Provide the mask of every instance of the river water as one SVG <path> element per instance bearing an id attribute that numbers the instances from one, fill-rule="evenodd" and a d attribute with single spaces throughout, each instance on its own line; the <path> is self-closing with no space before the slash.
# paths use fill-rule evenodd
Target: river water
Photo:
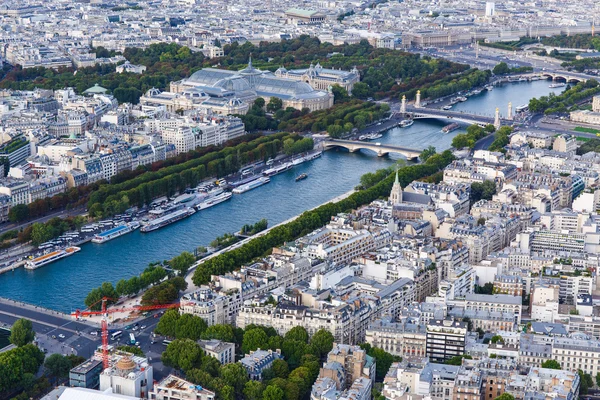
<path id="1" fill-rule="evenodd" d="M 300 165 L 282 174 L 272 177 L 270 183 L 246 193 L 233 196 L 232 200 L 195 214 L 189 218 L 153 232 L 145 234 L 137 231 L 100 245 L 90 243 L 82 245 L 82 251 L 72 256 L 32 271 L 22 269 L 0 275 L 0 296 L 22 301 L 65 312 L 80 308 L 87 293 L 105 281 L 116 282 L 140 273 L 150 262 L 168 259 L 184 251 L 190 251 L 199 246 L 206 245 L 216 237 L 224 233 L 238 231 L 242 225 L 266 218 L 271 226 L 276 224 L 348 191 L 358 184 L 360 176 L 368 172 L 391 165 L 395 162 L 392 158 L 375 156 L 367 151 L 351 153 L 341 149 L 324 152 L 321 158 Z M 530 98 L 546 95 L 552 91 L 559 92 L 563 89 L 549 89 L 547 81 L 536 81 L 529 83 L 513 83 L 473 96 L 466 102 L 455 105 L 453 109 L 474 113 L 492 115 L 497 106 L 505 115 L 508 102 L 512 101 L 514 107 L 527 103 Z M 458 130 L 445 135 L 440 130 L 448 121 L 420 121 L 408 128 L 395 128 L 387 132 L 378 142 L 422 149 L 432 145 L 439 151 L 449 148 L 452 138 L 463 130 Z M 308 179 L 295 183 L 295 177 L 303 172 L 309 175 Z"/>

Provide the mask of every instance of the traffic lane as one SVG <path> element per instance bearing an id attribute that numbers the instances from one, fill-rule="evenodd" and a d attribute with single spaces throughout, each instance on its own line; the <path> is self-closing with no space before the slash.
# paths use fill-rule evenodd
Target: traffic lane
<path id="1" fill-rule="evenodd" d="M 16 304 L 12 304 L 4 302 L 0 302 L 0 312 L 10 313 L 11 314 L 21 316 L 22 318 L 33 319 L 57 326 L 66 326 L 67 324 L 73 329 L 80 330 L 85 330 L 91 327 L 92 325 L 87 324 L 77 321 L 61 317 L 58 313 L 56 315 L 48 314 L 48 312 L 40 311 L 27 307 L 23 307 Z"/>

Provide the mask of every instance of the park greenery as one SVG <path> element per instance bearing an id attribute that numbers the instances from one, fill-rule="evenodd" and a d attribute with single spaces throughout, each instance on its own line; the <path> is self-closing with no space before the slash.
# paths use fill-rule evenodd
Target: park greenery
<path id="1" fill-rule="evenodd" d="M 212 241 L 211 240 L 210 246 L 214 248 L 220 249 L 221 248 L 227 247 L 239 241 L 240 239 L 235 235 L 231 233 L 224 233 L 223 235 L 219 236 Z"/>
<path id="2" fill-rule="evenodd" d="M 34 337 L 31 321 L 22 319 L 16 321 L 11 330 L 10 340 L 16 347 L 7 351 L 0 353 L 0 398 L 10 398 L 20 392 L 25 392 L 39 389 L 40 381 L 36 379 L 36 374 L 43 363 L 45 357 L 42 351 L 38 347 L 31 343 Z"/>
<path id="3" fill-rule="evenodd" d="M 511 51 L 520 51 L 522 46 L 530 44 L 537 43 L 537 39 L 526 37 L 521 37 L 518 41 L 496 42 L 491 42 L 489 43 L 482 40 L 478 41 L 479 45 L 494 48 Z"/>
<path id="4" fill-rule="evenodd" d="M 573 35 L 560 35 L 549 37 L 545 37 L 541 39 L 541 43 L 548 46 L 552 46 L 566 48 L 589 49 L 593 49 L 600 52 L 600 38 L 594 37 L 590 34 L 575 34 Z"/>
<path id="5" fill-rule="evenodd" d="M 386 104 L 378 104 L 371 102 L 365 102 L 355 99 L 336 104 L 331 108 L 297 116 L 286 120 L 282 119 L 279 125 L 279 129 L 288 131 L 299 132 L 306 132 L 311 131 L 316 133 L 326 130 L 331 137 L 337 138 L 350 131 L 354 128 L 361 129 L 389 115 L 390 107 Z"/>
<path id="6" fill-rule="evenodd" d="M 526 66 L 520 67 L 516 67 L 510 68 L 506 62 L 500 62 L 494 67 L 492 71 L 494 75 L 498 75 L 517 74 L 522 73 L 531 72 L 534 68 Z"/>
<path id="7" fill-rule="evenodd" d="M 251 236 L 256 234 L 267 229 L 268 225 L 268 223 L 267 219 L 261 219 L 261 220 L 257 222 L 254 224 L 245 224 L 241 229 L 241 234 Z"/>
<path id="8" fill-rule="evenodd" d="M 88 203 L 88 208 L 90 216 L 100 216 L 105 217 L 121 213 L 131 206 L 149 204 L 153 199 L 163 196 L 172 196 L 176 193 L 197 185 L 204 179 L 211 177 L 221 177 L 238 171 L 240 167 L 249 163 L 268 159 L 277 155 L 283 148 L 283 141 L 288 140 L 298 141 L 303 140 L 302 136 L 285 133 L 278 133 L 273 135 L 257 137 L 250 141 L 208 152 L 203 149 L 199 149 L 188 152 L 189 157 L 188 161 L 173 164 L 157 170 L 144 172 L 131 179 L 116 183 L 101 185 L 98 190 L 91 193 Z"/>
<path id="9" fill-rule="evenodd" d="M 577 150 L 577 155 L 581 155 L 585 154 L 589 152 L 600 152 L 600 139 L 591 139 L 587 141 L 582 143 L 581 144 Z"/>
<path id="10" fill-rule="evenodd" d="M 501 126 L 496 132 L 494 136 L 494 141 L 490 145 L 488 149 L 490 151 L 496 151 L 505 152 L 504 147 L 509 144 L 510 140 L 510 136 L 514 129 L 509 126 Z"/>
<path id="11" fill-rule="evenodd" d="M 341 212 L 345 212 L 368 203 L 374 200 L 388 195 L 394 180 L 394 174 L 388 174 L 381 181 L 367 189 L 359 190 L 348 197 L 335 203 L 328 203 L 310 211 L 306 211 L 293 221 L 277 226 L 264 235 L 253 239 L 234 250 L 228 251 L 201 263 L 194 272 L 193 279 L 194 284 L 198 286 L 209 282 L 211 275 L 218 275 L 232 271 L 251 261 L 255 258 L 260 257 L 275 247 L 304 235 L 326 224 L 331 217 Z M 425 163 L 414 165 L 406 166 L 398 170 L 398 175 L 401 185 L 405 186 L 414 180 L 423 178 L 436 173 L 449 164 L 454 158 L 450 150 L 430 157 Z"/>
<path id="12" fill-rule="evenodd" d="M 457 149 L 468 148 L 472 149 L 479 140 L 485 137 L 489 134 L 495 131 L 494 125 L 487 125 L 484 129 L 478 125 L 474 124 L 466 128 L 466 133 L 462 134 L 458 134 L 453 138 L 452 142 L 452 146 Z"/>
<path id="13" fill-rule="evenodd" d="M 435 85 L 442 79 L 468 70 L 468 66 L 448 61 L 395 50 L 375 48 L 365 40 L 355 44 L 334 45 L 306 35 L 297 38 L 275 42 L 261 42 L 257 47 L 248 41 L 241 45 L 237 42 L 223 46 L 224 57 L 206 59 L 201 52 L 193 52 L 187 47 L 172 43 L 161 43 L 153 44 L 144 49 L 126 48 L 122 54 L 130 63 L 143 65 L 148 68 L 142 76 L 132 73 L 116 73 L 112 64 L 77 69 L 76 76 L 73 68 L 46 69 L 41 67 L 24 69 L 19 66 L 5 73 L 0 83 L 0 88 L 30 90 L 35 88 L 58 89 L 73 87 L 80 93 L 96 84 L 108 89 L 119 102 L 137 103 L 141 95 L 151 88 L 167 89 L 170 82 L 179 80 L 202 68 L 215 66 L 235 70 L 243 68 L 251 55 L 254 67 L 274 71 L 281 66 L 288 68 L 306 68 L 311 63 L 318 63 L 327 68 L 340 68 L 348 70 L 356 66 L 361 75 L 362 84 L 358 85 L 355 97 L 362 98 L 374 97 L 379 98 L 414 94 L 416 88 Z M 102 56 L 115 55 L 100 47 L 95 52 Z"/>
<path id="14" fill-rule="evenodd" d="M 577 59 L 565 61 L 560 65 L 568 70 L 575 70 L 579 72 L 583 72 L 588 69 L 595 70 L 600 69 L 600 57 L 595 57 L 591 58 L 586 58 L 578 60 Z"/>
<path id="15" fill-rule="evenodd" d="M 151 264 L 138 276 L 135 276 L 127 280 L 123 279 L 119 280 L 115 287 L 109 282 L 105 282 L 99 287 L 92 290 L 87 296 L 84 302 L 87 307 L 93 310 L 99 310 L 101 306 L 100 301 L 105 297 L 109 298 L 107 305 L 114 304 L 119 297 L 126 296 L 131 296 L 136 294 L 152 285 L 156 285 L 167 277 L 167 272 L 162 266 Z"/>
<path id="16" fill-rule="evenodd" d="M 539 98 L 532 98 L 529 102 L 529 110 L 534 113 L 542 113 L 549 114 L 563 112 L 565 113 L 571 110 L 571 108 L 599 93 L 600 93 L 600 87 L 597 81 L 593 79 L 587 80 L 589 81 L 578 83 L 571 87 L 567 87 L 567 89 L 558 95 L 551 93 L 547 96 L 543 96 Z"/>
<path id="17" fill-rule="evenodd" d="M 258 400 L 299 400 L 307 397 L 325 359 L 333 347 L 334 337 L 329 331 L 321 329 L 311 337 L 303 327 L 298 326 L 291 329 L 283 336 L 279 335 L 273 327 L 250 325 L 244 329 L 219 324 L 208 327 L 201 318 L 189 315 L 181 315 L 175 310 L 170 310 L 163 315 L 156 328 L 156 332 L 174 339 L 167 347 L 162 356 L 163 363 L 181 371 L 189 381 L 216 392 L 218 399 L 227 400 L 239 399 Z M 251 381 L 240 363 L 221 365 L 216 359 L 205 354 L 200 346 L 195 342 L 199 339 L 216 339 L 230 342 L 236 345 L 238 359 L 258 349 L 280 351 L 283 359 L 274 361 L 272 367 L 263 372 L 261 381 Z M 400 359 L 380 349 L 365 345 L 366 353 L 376 358 L 377 367 L 376 376 L 380 382 L 392 363 Z"/>

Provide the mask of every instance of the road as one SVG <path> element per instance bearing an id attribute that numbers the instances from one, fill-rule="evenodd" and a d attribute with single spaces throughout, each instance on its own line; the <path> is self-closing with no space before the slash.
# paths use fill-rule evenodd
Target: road
<path id="1" fill-rule="evenodd" d="M 0 224 L 0 234 L 7 231 L 12 230 L 19 230 L 26 227 L 31 225 L 37 222 L 45 222 L 55 217 L 65 218 L 71 216 L 75 216 L 83 214 L 86 210 L 85 207 L 80 207 L 69 210 L 63 210 L 54 212 L 45 216 L 41 217 L 18 224 L 16 223 L 6 223 Z"/>
<path id="2" fill-rule="evenodd" d="M 0 325 L 9 328 L 17 319 L 24 318 L 32 321 L 33 328 L 36 333 L 36 340 L 40 348 L 45 349 L 48 355 L 56 353 L 65 355 L 74 354 L 87 358 L 91 357 L 96 349 L 101 345 L 101 338 L 99 334 L 93 334 L 99 331 L 99 324 L 89 321 L 74 321 L 69 315 L 35 306 L 0 298 Z M 140 326 L 145 326 L 145 329 L 136 331 L 123 329 L 124 324 L 116 324 L 108 328 L 112 330 L 123 330 L 123 336 L 117 341 L 108 341 L 112 345 L 117 345 L 129 344 L 129 333 L 133 332 L 141 349 L 145 353 L 154 369 L 154 379 L 160 380 L 172 372 L 172 369 L 163 365 L 160 360 L 161 354 L 165 347 L 162 343 L 163 338 L 157 337 L 153 343 L 151 334 L 159 320 L 160 311 L 156 311 L 148 316 L 136 321 Z"/>

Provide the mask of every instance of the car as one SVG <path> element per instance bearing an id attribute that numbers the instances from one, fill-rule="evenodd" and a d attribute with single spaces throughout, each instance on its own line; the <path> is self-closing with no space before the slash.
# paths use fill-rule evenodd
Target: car
<path id="1" fill-rule="evenodd" d="M 140 330 L 142 330 L 146 328 L 146 325 L 142 325 L 140 328 Z"/>
<path id="2" fill-rule="evenodd" d="M 56 339 L 56 335 L 52 335 L 52 338 L 55 339 Z"/>
<path id="3" fill-rule="evenodd" d="M 98 334 L 98 332 L 97 331 L 94 331 L 90 332 L 90 335 L 95 336 L 99 335 Z"/>
<path id="4" fill-rule="evenodd" d="M 136 331 L 140 328 L 136 326 L 131 329 L 134 331 Z"/>
<path id="5" fill-rule="evenodd" d="M 61 339 L 65 339 L 65 335 L 64 334 L 60 334 L 57 336 Z"/>
<path id="6" fill-rule="evenodd" d="M 132 326 L 130 325 L 128 325 L 123 329 L 128 330 L 132 328 Z"/>

